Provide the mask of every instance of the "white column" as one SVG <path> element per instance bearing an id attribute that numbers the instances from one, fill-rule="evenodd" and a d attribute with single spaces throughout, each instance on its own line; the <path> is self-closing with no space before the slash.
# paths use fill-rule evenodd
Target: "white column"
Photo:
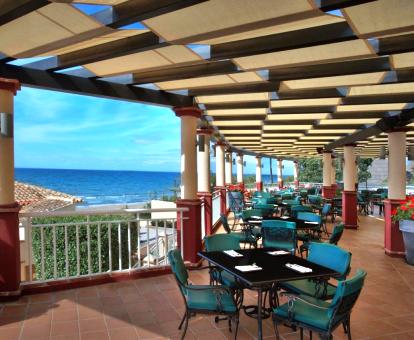
<path id="1" fill-rule="evenodd" d="M 279 184 L 281 182 L 283 182 L 283 161 L 282 159 L 278 159 L 278 167 L 277 172 L 278 180 Z"/>
<path id="2" fill-rule="evenodd" d="M 332 171 L 331 169 L 332 165 L 331 152 L 323 152 L 323 185 L 324 187 L 328 187 L 331 186 L 331 181 Z"/>
<path id="3" fill-rule="evenodd" d="M 210 134 L 210 130 L 206 129 L 197 130 L 200 144 L 200 141 L 203 142 L 203 146 L 200 151 L 200 145 L 199 146 L 197 159 L 198 163 L 197 170 L 198 168 L 198 192 L 210 192 Z"/>
<path id="4" fill-rule="evenodd" d="M 402 131 L 397 131 L 388 133 L 388 148 L 389 152 L 388 159 L 388 199 L 405 199 L 406 195 L 406 132 Z"/>
<path id="5" fill-rule="evenodd" d="M 239 153 L 237 156 L 237 182 L 239 183 L 243 183 L 243 154 Z"/>
<path id="6" fill-rule="evenodd" d="M 298 180 L 299 170 L 299 165 L 298 161 L 294 161 L 293 174 L 295 184 Z"/>
<path id="7" fill-rule="evenodd" d="M 201 111 L 199 109 L 191 107 L 186 107 L 182 108 L 175 108 L 174 110 L 177 116 L 181 118 L 181 200 L 193 200 L 197 199 L 197 160 L 196 139 L 197 123 L 198 119 L 201 115 Z"/>
<path id="8" fill-rule="evenodd" d="M 13 90 L 3 89 L 0 86 L 0 112 L 2 116 L 3 123 L 9 125 L 11 135 L 0 133 L 0 205 L 9 205 L 15 203 L 14 188 L 14 146 L 13 129 L 14 99 L 14 94 Z"/>
<path id="9" fill-rule="evenodd" d="M 232 154 L 231 152 L 227 152 L 226 154 L 225 161 L 225 184 L 228 185 L 232 184 Z"/>
<path id="10" fill-rule="evenodd" d="M 331 185 L 337 184 L 336 183 L 336 168 L 335 161 L 336 160 L 332 159 L 331 172 Z"/>
<path id="11" fill-rule="evenodd" d="M 262 181 L 262 166 L 261 157 L 256 157 L 256 183 L 261 183 Z"/>
<path id="12" fill-rule="evenodd" d="M 225 185 L 225 163 L 224 144 L 220 143 L 217 143 L 216 146 L 216 186 L 219 187 L 224 187 Z"/>
<path id="13" fill-rule="evenodd" d="M 344 146 L 344 168 L 343 172 L 344 184 L 344 190 L 347 191 L 355 191 L 356 175 L 356 167 L 355 163 L 356 159 L 354 149 L 356 148 L 352 145 L 347 145 L 349 146 Z"/>

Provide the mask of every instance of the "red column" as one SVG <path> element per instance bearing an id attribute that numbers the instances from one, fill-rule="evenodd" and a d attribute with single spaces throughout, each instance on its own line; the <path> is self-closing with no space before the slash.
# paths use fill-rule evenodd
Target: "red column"
<path id="1" fill-rule="evenodd" d="M 385 253 L 388 255 L 398 257 L 405 257 L 405 250 L 402 233 L 399 229 L 399 222 L 393 222 L 391 218 L 391 213 L 393 209 L 397 208 L 400 204 L 400 200 L 390 199 L 385 199 L 384 202 L 384 208 L 385 230 L 384 239 L 385 249 Z"/>
<path id="2" fill-rule="evenodd" d="M 183 249 L 184 255 L 184 260 L 193 263 L 197 263 L 199 260 L 197 253 L 202 250 L 201 233 L 201 201 L 198 199 L 194 200 L 184 199 L 178 199 L 176 202 L 177 208 L 188 208 L 188 212 L 182 212 L 183 220 L 179 217 L 182 215 L 178 212 L 177 225 L 177 242 L 179 247 Z M 181 245 L 181 232 L 183 235 L 183 245 Z"/>
<path id="3" fill-rule="evenodd" d="M 256 182 L 256 190 L 259 191 L 263 191 L 263 182 Z"/>
<path id="4" fill-rule="evenodd" d="M 356 191 L 345 191 L 345 189 L 342 193 L 342 220 L 346 228 L 350 229 L 354 229 L 358 228 L 357 221 L 357 195 Z"/>
<path id="5" fill-rule="evenodd" d="M 15 202 L 14 195 L 14 156 L 13 133 L 10 135 L 0 135 L 1 143 L 1 150 L 2 154 L 0 168 L 1 183 L 0 188 L 1 201 L 0 208 L 0 299 L 7 300 L 20 295 L 20 283 L 21 279 L 20 266 L 20 251 L 19 228 L 19 205 Z M 0 112 L 11 115 L 11 119 L 13 119 L 13 97 L 20 88 L 20 84 L 18 80 L 10 79 L 0 78 L 0 89 L 1 93 L 0 100 Z"/>
<path id="6" fill-rule="evenodd" d="M 335 197 L 335 195 L 336 185 L 335 187 L 331 186 L 323 186 L 322 191 L 322 195 L 324 198 L 331 199 Z"/>
<path id="7" fill-rule="evenodd" d="M 204 206 L 204 219 L 205 235 L 207 236 L 212 234 L 212 193 L 208 192 L 198 192 L 198 196 L 203 204 Z"/>

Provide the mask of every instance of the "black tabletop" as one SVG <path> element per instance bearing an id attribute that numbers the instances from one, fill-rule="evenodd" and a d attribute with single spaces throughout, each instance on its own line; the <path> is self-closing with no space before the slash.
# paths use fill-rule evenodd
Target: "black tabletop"
<path id="1" fill-rule="evenodd" d="M 295 222 L 296 224 L 296 229 L 313 229 L 318 227 L 318 225 L 313 223 L 312 223 L 292 217 L 266 217 L 262 219 L 259 218 L 252 218 L 246 221 L 250 224 L 261 226 L 261 224 L 262 220 L 280 220 L 284 221 Z"/>
<path id="2" fill-rule="evenodd" d="M 297 256 L 290 255 L 271 255 L 267 253 L 273 249 L 267 248 L 259 248 L 257 249 L 246 249 L 236 250 L 244 257 L 232 257 L 222 252 L 199 252 L 200 256 L 211 263 L 232 274 L 248 286 L 253 287 L 262 287 L 277 282 L 294 280 L 306 278 L 335 277 L 341 274 L 328 268 L 315 264 Z M 285 267 L 286 263 L 297 264 L 313 269 L 311 273 L 301 273 Z M 263 269 L 259 271 L 243 272 L 235 269 L 235 266 L 252 264 L 254 263 Z"/>

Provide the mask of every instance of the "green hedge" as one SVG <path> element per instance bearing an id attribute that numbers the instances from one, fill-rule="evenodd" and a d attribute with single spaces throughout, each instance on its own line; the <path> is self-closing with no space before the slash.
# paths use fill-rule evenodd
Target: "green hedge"
<path id="1" fill-rule="evenodd" d="M 42 278 L 41 271 L 41 229 L 35 225 L 46 224 L 58 224 L 55 228 L 56 236 L 56 246 L 57 278 L 61 278 L 66 276 L 65 235 L 65 229 L 63 224 L 68 223 L 78 224 L 86 221 L 86 217 L 80 216 L 68 217 L 38 218 L 33 220 L 32 237 L 33 260 L 34 262 L 36 279 L 54 279 L 53 227 L 44 227 L 44 257 L 45 269 L 44 278 Z M 109 271 L 109 235 L 108 224 L 111 224 L 111 248 L 112 270 L 119 270 L 119 255 L 118 224 L 112 221 L 120 221 L 122 257 L 122 269 L 128 269 L 129 265 L 128 256 L 128 223 L 125 219 L 130 219 L 131 216 L 112 216 L 105 216 L 105 222 L 102 222 L 103 216 L 91 216 L 90 221 L 101 222 L 101 264 L 102 272 Z M 69 276 L 77 276 L 77 262 L 76 225 L 71 226 L 67 226 Z M 87 229 L 86 225 L 78 225 L 79 239 L 80 265 L 80 275 L 88 274 L 88 259 L 87 236 Z M 98 244 L 98 223 L 94 223 L 90 225 L 90 245 L 91 273 L 99 273 Z M 134 254 L 137 248 L 137 222 L 130 222 L 131 230 L 131 239 L 132 267 L 137 263 L 137 258 Z"/>

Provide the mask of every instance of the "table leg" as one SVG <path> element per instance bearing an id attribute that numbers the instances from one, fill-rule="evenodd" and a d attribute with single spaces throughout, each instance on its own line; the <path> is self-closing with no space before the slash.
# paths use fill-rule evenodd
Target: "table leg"
<path id="1" fill-rule="evenodd" d="M 263 289 L 259 288 L 258 293 L 258 310 L 257 314 L 258 326 L 258 340 L 262 340 L 262 290 Z"/>

